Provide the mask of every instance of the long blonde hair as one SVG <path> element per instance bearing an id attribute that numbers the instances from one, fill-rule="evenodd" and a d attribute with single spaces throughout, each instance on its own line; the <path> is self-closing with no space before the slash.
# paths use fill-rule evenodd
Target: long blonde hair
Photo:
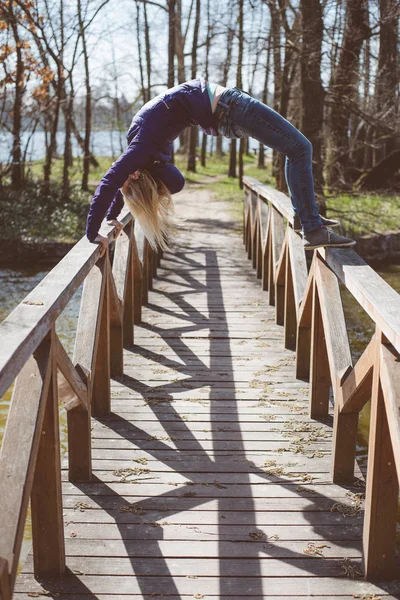
<path id="1" fill-rule="evenodd" d="M 134 217 L 137 219 L 143 231 L 145 236 L 153 249 L 160 248 L 164 250 L 168 248 L 168 241 L 174 228 L 174 208 L 170 193 L 164 183 L 160 180 L 156 180 L 145 170 L 141 170 L 137 179 L 130 175 L 121 189 L 125 203 Z"/>

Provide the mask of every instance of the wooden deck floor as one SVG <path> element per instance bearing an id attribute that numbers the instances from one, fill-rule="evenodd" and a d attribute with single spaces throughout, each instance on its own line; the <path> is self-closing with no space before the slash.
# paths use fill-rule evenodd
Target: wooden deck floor
<path id="1" fill-rule="evenodd" d="M 232 225 L 220 202 L 208 204 L 206 216 L 200 194 L 182 195 L 188 220 L 175 250 L 165 256 L 139 328 L 135 329 L 135 346 L 125 352 L 125 376 L 112 383 L 112 416 L 106 420 L 93 422 L 94 479 L 90 484 L 71 485 L 64 476 L 63 492 L 68 574 L 64 581 L 39 583 L 33 580 L 31 555 L 17 582 L 15 598 L 44 595 L 75 600 L 86 598 L 204 598 L 208 600 L 250 598 L 395 598 L 382 588 L 347 576 L 361 568 L 362 513 L 357 508 L 362 487 L 345 488 L 330 484 L 331 423 L 310 422 L 307 415 L 307 384 L 294 378 L 294 353 L 283 349 L 283 329 L 274 323 L 274 315 L 244 253 L 240 237 L 230 231 Z"/>

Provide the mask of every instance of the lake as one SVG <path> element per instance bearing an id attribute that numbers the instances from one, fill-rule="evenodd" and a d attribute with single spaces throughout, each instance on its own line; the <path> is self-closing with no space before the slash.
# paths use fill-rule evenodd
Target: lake
<path id="1" fill-rule="evenodd" d="M 91 136 L 91 151 L 94 155 L 101 156 L 109 156 L 115 159 L 123 152 L 126 146 L 126 132 L 113 130 L 94 131 Z M 26 155 L 26 161 L 40 160 L 44 158 L 46 149 L 45 136 L 44 132 L 39 131 L 32 134 L 29 132 L 23 132 L 21 140 L 22 146 L 22 150 Z M 12 137 L 10 133 L 4 131 L 0 133 L 0 162 L 7 163 L 10 161 L 10 156 L 12 145 Z M 64 132 L 58 132 L 56 137 L 57 143 L 57 152 L 62 156 L 65 136 Z M 74 136 L 72 136 L 72 151 L 74 156 L 82 156 L 82 151 Z M 259 149 L 259 143 L 250 137 L 250 147 L 251 151 Z M 230 140 L 223 138 L 222 141 L 223 151 L 229 151 Z M 209 136 L 208 141 L 208 149 L 211 150 L 211 143 L 213 143 L 215 148 L 215 137 L 213 142 Z M 175 150 L 179 149 L 179 140 L 175 141 Z M 267 148 L 265 152 L 271 152 Z M 85 132 L 81 132 L 82 137 Z"/>

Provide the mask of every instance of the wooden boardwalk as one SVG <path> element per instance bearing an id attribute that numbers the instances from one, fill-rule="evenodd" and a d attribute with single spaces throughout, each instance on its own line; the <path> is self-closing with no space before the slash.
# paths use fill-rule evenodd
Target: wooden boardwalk
<path id="1" fill-rule="evenodd" d="M 360 576 L 363 484 L 360 477 L 350 489 L 331 484 L 331 419 L 319 423 L 308 418 L 308 384 L 295 379 L 294 353 L 284 349 L 282 327 L 275 324 L 274 308 L 268 306 L 238 236 L 220 202 L 205 204 L 201 192 L 181 194 L 188 220 L 175 248 L 164 256 L 140 326 L 135 328 L 135 344 L 124 353 L 124 376 L 112 381 L 112 416 L 103 420 L 93 419 L 92 437 L 94 478 L 90 483 L 70 484 L 64 470 L 63 498 L 68 574 L 63 580 L 36 582 L 33 577 L 33 559 L 30 555 L 16 584 L 14 598 L 43 595 L 74 600 L 92 597 L 112 599 L 155 598 L 253 598 L 395 598 L 386 587 L 365 582 Z"/>

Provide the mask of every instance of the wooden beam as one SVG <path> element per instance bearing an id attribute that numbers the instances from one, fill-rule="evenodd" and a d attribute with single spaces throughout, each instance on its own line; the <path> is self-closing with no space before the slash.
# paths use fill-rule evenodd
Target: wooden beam
<path id="1" fill-rule="evenodd" d="M 398 481 L 400 482 L 400 360 L 399 356 L 392 347 L 382 344 L 380 350 L 380 361 L 381 377 L 380 377 L 386 410 L 387 419 L 388 423 L 397 472 Z"/>
<path id="2" fill-rule="evenodd" d="M 328 267 L 318 260 L 316 264 L 316 282 L 318 293 L 329 364 L 332 386 L 336 397 L 337 388 L 339 383 L 339 374 L 348 369 L 348 367 L 352 367 L 352 361 L 346 325 L 337 277 Z"/>
<path id="3" fill-rule="evenodd" d="M 316 260 L 314 256 L 310 269 L 302 301 L 299 312 L 298 321 L 297 343 L 296 352 L 296 377 L 307 381 L 310 375 L 311 345 L 311 336 L 312 314 L 314 286 L 315 266 Z"/>
<path id="4" fill-rule="evenodd" d="M 336 249 L 329 248 L 317 250 L 319 253 L 367 313 L 374 321 L 391 344 L 400 352 L 400 295 L 387 283 L 352 249 Z"/>
<path id="5" fill-rule="evenodd" d="M 136 241 L 135 234 L 132 241 L 133 277 L 134 295 L 133 301 L 134 305 L 134 324 L 137 324 L 141 322 L 142 300 L 142 266 L 139 257 Z"/>
<path id="6" fill-rule="evenodd" d="M 359 412 L 371 397 L 374 362 L 376 353 L 375 344 L 375 338 L 373 337 L 354 367 L 341 384 L 341 392 L 339 399 L 342 413 Z"/>
<path id="7" fill-rule="evenodd" d="M 0 556 L 8 562 L 11 575 L 11 589 L 14 582 L 17 569 L 28 505 L 32 484 L 35 464 L 40 440 L 40 434 L 52 372 L 51 340 L 50 335 L 45 338 L 20 372 L 15 383 L 4 434 L 0 462 Z"/>
<path id="8" fill-rule="evenodd" d="M 285 348 L 295 351 L 296 349 L 297 325 L 297 315 L 293 279 L 294 278 L 290 256 L 289 247 L 286 253 L 286 268 L 284 294 L 284 342 Z"/>
<path id="9" fill-rule="evenodd" d="M 363 542 L 365 573 L 368 580 L 397 578 L 398 572 L 395 566 L 394 558 L 396 542 L 396 526 L 398 505 L 399 487 L 388 420 L 382 388 L 380 363 L 382 354 L 387 357 L 386 353 L 381 353 L 381 336 L 378 330 L 376 336 L 376 347 L 371 404 L 370 431 L 369 440 L 364 524 Z"/>
<path id="10" fill-rule="evenodd" d="M 275 296 L 276 318 L 276 323 L 280 325 L 284 324 L 285 289 L 286 275 L 287 254 L 288 250 L 287 245 L 287 237 L 285 237 L 278 263 L 276 267 L 274 282 L 275 286 Z"/>
<path id="11" fill-rule="evenodd" d="M 88 395 L 86 386 L 79 375 L 57 335 L 54 333 L 54 342 L 57 365 L 69 386 L 72 393 L 70 395 L 64 394 L 58 396 L 60 400 L 67 411 L 80 406 L 87 410 L 89 405 Z"/>
<path id="12" fill-rule="evenodd" d="M 296 313 L 296 320 L 299 316 L 300 306 L 303 299 L 307 283 L 307 279 L 308 275 L 307 270 L 307 266 L 305 252 L 302 240 L 299 234 L 295 233 L 292 228 L 288 227 L 288 245 L 291 270 L 293 281 L 293 288 Z"/>
<path id="13" fill-rule="evenodd" d="M 310 417 L 316 419 L 327 416 L 329 407 L 330 377 L 329 364 L 325 338 L 318 290 L 316 284 L 316 278 L 314 278 L 313 304 L 312 313 L 311 342 L 311 358 L 310 381 Z"/>
<path id="14" fill-rule="evenodd" d="M 57 356 L 53 350 L 51 361 L 51 378 L 42 425 L 39 429 L 40 439 L 31 494 L 31 511 L 34 569 L 35 577 L 59 577 L 63 575 L 65 570 L 65 552 L 62 504 L 59 416 L 57 390 Z M 54 328 L 52 332 L 53 347 L 55 350 L 55 333 Z"/>
<path id="15" fill-rule="evenodd" d="M 10 587 L 10 580 L 9 569 L 7 560 L 0 557 L 0 600 L 11 600 L 12 595 Z"/>
<path id="16" fill-rule="evenodd" d="M 128 346 L 133 345 L 134 339 L 134 318 L 133 289 L 133 257 L 132 253 L 133 235 L 133 228 L 131 223 L 125 230 L 125 236 L 120 235 L 117 240 L 112 270 L 113 277 L 110 280 L 110 302 L 111 348 L 111 371 L 112 375 L 121 375 L 123 372 L 123 344 Z M 119 300 L 121 309 L 120 314 L 123 320 L 123 332 L 121 329 L 121 321 L 119 324 L 113 317 L 113 312 L 114 296 L 112 284 L 114 278 L 116 294 Z"/>

